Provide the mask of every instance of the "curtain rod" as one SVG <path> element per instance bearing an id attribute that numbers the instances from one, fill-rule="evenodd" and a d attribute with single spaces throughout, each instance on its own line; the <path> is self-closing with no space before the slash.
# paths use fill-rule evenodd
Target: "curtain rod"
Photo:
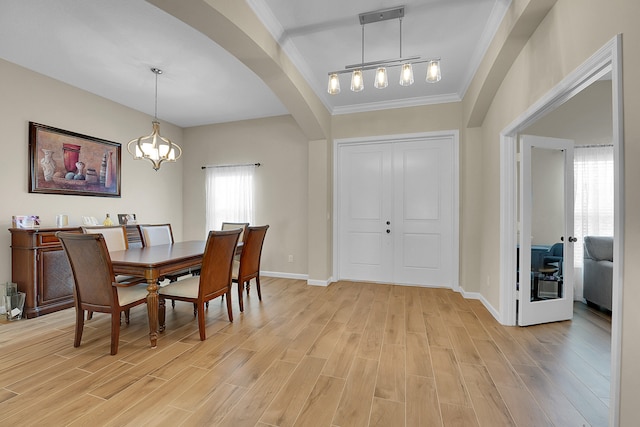
<path id="1" fill-rule="evenodd" d="M 613 144 L 590 144 L 588 145 L 575 145 L 575 148 L 592 148 L 609 147 L 613 147 Z"/>
<path id="2" fill-rule="evenodd" d="M 245 164 L 232 164 L 214 165 L 210 165 L 202 166 L 201 169 L 214 168 L 232 167 L 247 166 L 252 166 L 259 167 L 262 165 L 259 163 L 247 163 Z"/>

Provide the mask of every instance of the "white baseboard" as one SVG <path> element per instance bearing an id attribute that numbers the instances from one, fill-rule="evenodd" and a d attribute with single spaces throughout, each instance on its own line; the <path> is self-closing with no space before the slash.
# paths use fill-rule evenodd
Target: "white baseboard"
<path id="1" fill-rule="evenodd" d="M 321 280 L 317 280 L 309 279 L 307 280 L 307 284 L 313 286 L 319 286 L 326 287 L 330 285 L 333 281 L 332 277 L 328 279 L 323 281 Z"/>
<path id="2" fill-rule="evenodd" d="M 463 290 L 465 289 L 460 288 L 460 292 L 464 298 L 469 299 L 475 299 L 481 301 L 485 307 L 496 320 L 497 321 L 502 324 L 499 313 L 499 311 L 494 308 L 486 299 L 483 295 L 477 292 L 467 292 Z"/>
<path id="3" fill-rule="evenodd" d="M 266 277 L 286 278 L 300 280 L 306 280 L 308 279 L 308 275 L 304 274 L 290 273 L 281 272 L 265 271 L 260 271 L 260 275 Z"/>

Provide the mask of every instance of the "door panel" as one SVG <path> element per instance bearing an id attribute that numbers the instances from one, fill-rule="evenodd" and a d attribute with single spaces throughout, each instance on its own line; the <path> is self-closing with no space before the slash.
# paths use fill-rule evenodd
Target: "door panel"
<path id="1" fill-rule="evenodd" d="M 451 149 L 451 141 L 447 139 L 431 139 L 420 141 L 404 142 L 395 144 L 395 211 L 395 260 L 394 278 L 397 283 L 430 286 L 441 286 L 452 287 L 453 246 L 452 199 L 452 169 L 453 153 Z"/>
<path id="2" fill-rule="evenodd" d="M 342 208 L 340 212 L 340 253 L 342 259 L 340 263 L 340 277 L 344 279 L 388 282 L 392 281 L 392 244 L 390 235 L 386 231 L 386 223 L 391 217 L 391 209 L 388 202 L 392 194 L 391 184 L 392 180 L 391 173 L 392 168 L 390 154 L 392 147 L 388 144 L 375 144 L 373 145 L 353 145 L 342 147 L 339 162 L 339 172 L 341 183 L 339 203 Z"/>
<path id="3" fill-rule="evenodd" d="M 573 244 L 572 240 L 573 228 L 573 141 L 524 135 L 521 139 L 521 218 L 519 278 L 520 283 L 518 323 L 522 326 L 571 319 L 573 314 Z M 555 256 L 546 248 L 551 248 L 555 243 L 561 249 L 562 257 Z M 536 255 L 532 258 L 532 246 Z"/>

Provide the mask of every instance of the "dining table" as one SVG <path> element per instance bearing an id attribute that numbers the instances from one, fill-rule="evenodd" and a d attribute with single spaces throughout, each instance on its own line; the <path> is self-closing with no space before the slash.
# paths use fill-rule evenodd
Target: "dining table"
<path id="1" fill-rule="evenodd" d="M 158 335 L 158 311 L 159 307 L 158 286 L 164 276 L 186 271 L 197 271 L 201 266 L 206 244 L 206 240 L 193 240 L 168 244 L 143 247 L 110 252 L 110 257 L 115 275 L 125 275 L 145 278 L 147 285 L 147 304 L 149 327 L 149 337 L 152 348 L 156 348 Z M 236 256 L 242 252 L 243 243 L 239 242 L 236 249 Z"/>
<path id="2" fill-rule="evenodd" d="M 147 304 L 149 327 L 149 337 L 152 348 L 156 348 L 158 335 L 158 306 L 159 302 L 158 291 L 158 285 L 165 275 L 169 275 L 190 270 L 195 271 L 201 267 L 206 241 L 202 240 L 181 242 L 115 251 L 110 252 L 114 275 L 122 275 L 142 277 L 147 281 Z"/>

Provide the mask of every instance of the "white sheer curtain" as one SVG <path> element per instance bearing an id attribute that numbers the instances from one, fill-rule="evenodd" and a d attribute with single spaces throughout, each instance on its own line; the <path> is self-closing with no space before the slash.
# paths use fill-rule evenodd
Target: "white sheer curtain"
<path id="1" fill-rule="evenodd" d="M 613 235 L 614 203 L 614 175 L 613 146 L 590 146 L 584 147 L 576 146 L 574 152 L 574 182 L 575 192 L 574 225 L 575 235 L 578 239 L 578 244 L 574 245 L 574 257 L 575 267 L 581 268 L 583 264 L 583 246 L 584 236 L 593 235 Z"/>
<path id="2" fill-rule="evenodd" d="M 230 166 L 208 167 L 206 171 L 206 234 L 210 230 L 220 230 L 222 222 L 243 222 L 254 223 L 254 179 L 255 165 Z"/>

